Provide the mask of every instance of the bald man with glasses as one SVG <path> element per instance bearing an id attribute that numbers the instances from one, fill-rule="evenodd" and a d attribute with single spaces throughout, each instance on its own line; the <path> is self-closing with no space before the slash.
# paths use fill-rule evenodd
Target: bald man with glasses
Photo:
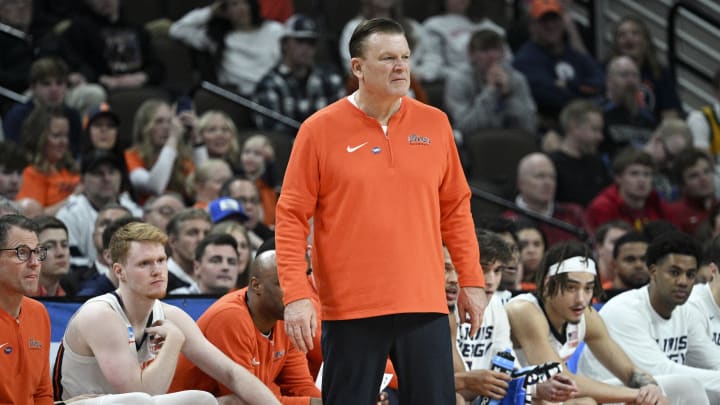
<path id="1" fill-rule="evenodd" d="M 50 325 L 48 312 L 42 304 L 25 296 L 34 294 L 38 287 L 41 263 L 47 256 L 47 248 L 39 246 L 37 225 L 26 217 L 18 215 L 5 215 L 0 218 L 0 370 L 7 370 L 0 379 L 0 403 L 47 405 L 53 404 L 53 394 L 49 371 Z"/>

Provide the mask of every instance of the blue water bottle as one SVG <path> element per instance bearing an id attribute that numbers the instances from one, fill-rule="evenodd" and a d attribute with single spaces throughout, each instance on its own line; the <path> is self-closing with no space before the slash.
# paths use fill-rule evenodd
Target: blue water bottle
<path id="1" fill-rule="evenodd" d="M 493 357 L 491 364 L 491 370 L 504 373 L 511 376 L 514 368 L 514 361 L 515 359 L 510 349 L 506 349 L 505 351 L 499 352 Z M 481 405 L 499 405 L 502 401 L 502 399 L 492 399 L 488 397 L 481 397 L 474 403 Z"/>

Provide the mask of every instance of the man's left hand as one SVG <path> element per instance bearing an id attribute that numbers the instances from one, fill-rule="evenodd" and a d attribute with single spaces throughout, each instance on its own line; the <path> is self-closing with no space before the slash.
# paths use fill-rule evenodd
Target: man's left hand
<path id="1" fill-rule="evenodd" d="M 458 297 L 457 304 L 458 314 L 462 322 L 469 322 L 471 325 L 470 336 L 474 336 L 480 328 L 484 311 L 487 305 L 487 299 L 484 289 L 480 287 L 461 287 Z"/>

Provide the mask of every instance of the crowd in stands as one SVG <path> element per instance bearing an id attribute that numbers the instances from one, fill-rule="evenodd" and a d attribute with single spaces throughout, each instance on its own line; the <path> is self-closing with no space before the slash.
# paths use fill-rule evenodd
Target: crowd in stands
<path id="1" fill-rule="evenodd" d="M 720 125 L 720 68 L 710 84 L 717 101 L 696 110 L 686 110 L 678 94 L 677 81 L 655 48 L 646 22 L 634 15 L 622 16 L 613 28 L 607 55 L 592 55 L 571 15 L 572 0 L 535 0 L 523 3 L 523 27 L 497 23 L 485 16 L 469 15 L 472 0 L 440 0 L 442 12 L 419 22 L 405 15 L 401 0 L 357 0 L 359 12 L 336 33 L 325 32 L 321 17 L 296 12 L 291 0 L 219 0 L 189 11 L 175 20 L 141 24 L 126 17 L 121 0 L 0 0 L 0 87 L 28 97 L 20 103 L 0 102 L 0 213 L 12 219 L 0 224 L 0 244 L 39 273 L 35 287 L 24 296 L 89 299 L 63 338 L 66 362 L 55 365 L 66 377 L 54 394 L 57 401 L 83 394 L 139 391 L 153 395 L 182 390 L 187 396 L 166 397 L 167 403 L 213 403 L 195 389 L 262 402 L 275 396 L 282 404 L 319 404 L 320 393 L 313 383 L 322 362 L 319 339 L 314 353 L 300 353 L 276 325 L 282 321 L 282 292 L 279 287 L 274 242 L 275 211 L 287 162 L 281 145 L 292 145 L 298 128 L 255 110 L 247 122 L 237 122 L 233 109 L 199 108 L 190 82 L 183 90 L 166 87 L 165 77 L 179 67 L 157 55 L 155 37 L 163 34 L 189 55 L 197 78 L 208 80 L 299 123 L 327 105 L 352 99 L 359 84 L 350 64 L 349 39 L 360 22 L 377 17 L 394 18 L 403 26 L 411 49 L 411 96 L 442 109 L 450 121 L 465 169 L 472 163 L 472 141 L 488 131 L 519 132 L 535 145 L 535 151 L 518 160 L 513 195 L 502 195 L 517 207 L 491 216 L 473 211 L 489 303 L 480 333 L 474 337 L 453 310 L 459 283 L 446 250 L 446 290 L 456 356 L 454 360 L 458 404 L 469 404 L 479 396 L 501 397 L 510 387 L 511 379 L 501 373 L 485 374 L 495 351 L 514 347 L 518 366 L 568 361 L 580 341 L 586 341 L 578 377 L 565 371 L 538 385 L 535 395 L 550 402 L 588 396 L 599 402 L 622 402 L 665 395 L 672 399 L 705 392 L 711 404 L 720 399 L 720 379 L 708 370 L 720 370 L 720 327 L 713 319 L 720 297 Z M 160 263 L 168 268 L 167 287 L 156 294 L 203 294 L 221 298 L 195 323 L 180 311 L 158 301 L 148 304 L 158 319 L 174 319 L 179 328 L 125 316 L 108 328 L 137 328 L 163 337 L 163 364 L 177 364 L 176 377 L 149 367 L 159 385 L 150 389 L 132 375 L 125 380 L 101 367 L 106 377 L 88 392 L 73 374 L 73 364 L 102 346 L 98 361 L 135 363 L 135 356 L 113 357 L 102 330 L 88 337 L 78 331 L 112 312 L 125 313 L 133 277 L 128 241 L 147 243 L 148 266 Z M 168 97 L 143 97 L 127 118 L 114 96 L 160 88 Z M 397 403 L 395 377 L 378 403 Z M 52 389 L 44 385 L 34 403 L 51 403 Z M 21 239 L 27 251 L 4 244 Z M 0 402 L 11 389 L 0 381 Z M 246 397 L 240 380 L 252 387 Z M 127 241 L 125 246 L 114 235 L 118 231 Z M 660 384 L 665 394 L 648 388 Z M 709 403 L 700 394 L 694 403 Z"/>

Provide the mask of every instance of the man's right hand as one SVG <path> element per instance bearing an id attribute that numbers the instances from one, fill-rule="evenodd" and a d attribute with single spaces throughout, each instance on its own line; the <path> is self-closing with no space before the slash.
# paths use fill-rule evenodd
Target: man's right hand
<path id="1" fill-rule="evenodd" d="M 285 330 L 290 340 L 297 349 L 306 353 L 314 348 L 313 341 L 315 336 L 317 325 L 317 317 L 314 306 L 309 298 L 304 298 L 290 303 L 285 306 L 284 317 Z"/>

